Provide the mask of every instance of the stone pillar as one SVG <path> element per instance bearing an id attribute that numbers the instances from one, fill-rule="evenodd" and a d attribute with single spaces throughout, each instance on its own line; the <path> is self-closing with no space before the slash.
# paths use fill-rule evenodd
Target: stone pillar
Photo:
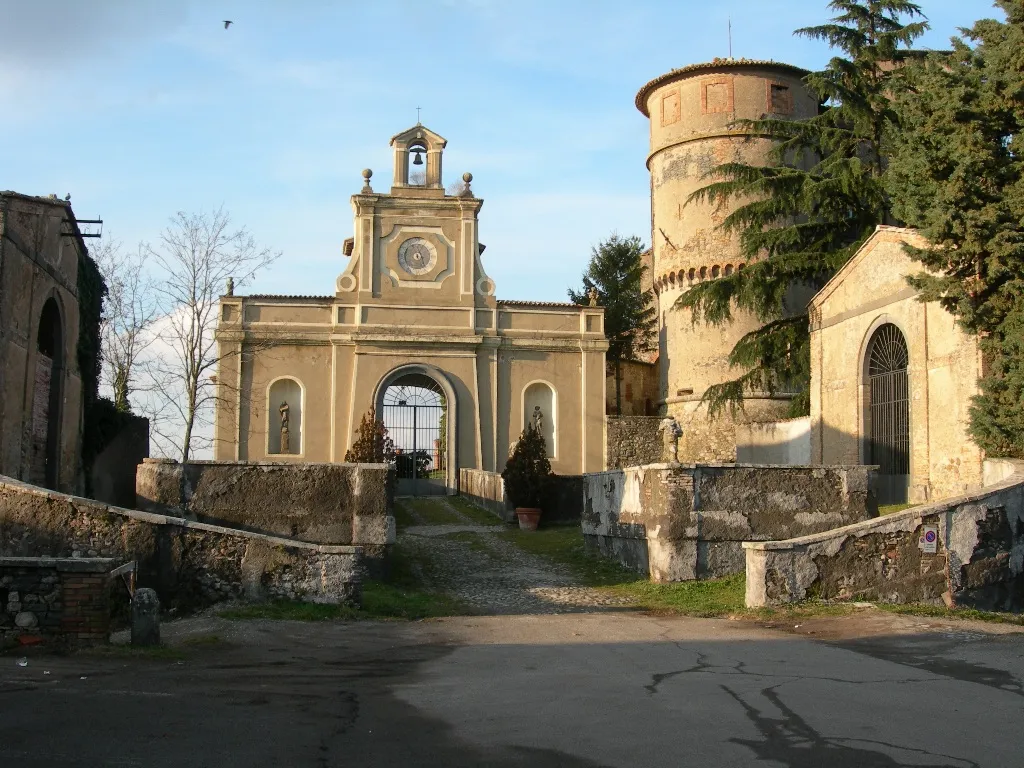
<path id="1" fill-rule="evenodd" d="M 148 588 L 138 588 L 131 601 L 131 642 L 133 646 L 155 646 L 160 644 L 160 603 L 159 598 L 155 590 Z"/>

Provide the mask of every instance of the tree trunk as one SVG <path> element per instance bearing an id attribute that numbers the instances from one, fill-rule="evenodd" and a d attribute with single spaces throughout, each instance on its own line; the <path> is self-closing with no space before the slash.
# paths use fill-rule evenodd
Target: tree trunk
<path id="1" fill-rule="evenodd" d="M 621 416 L 621 363 L 619 359 L 614 360 L 615 384 L 616 408 L 616 416 Z"/>

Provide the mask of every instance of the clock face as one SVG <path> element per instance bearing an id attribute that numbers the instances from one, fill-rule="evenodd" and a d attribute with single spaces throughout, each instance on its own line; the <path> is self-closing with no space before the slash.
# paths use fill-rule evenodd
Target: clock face
<path id="1" fill-rule="evenodd" d="M 398 252 L 398 261 L 401 268 L 412 275 L 422 275 L 432 270 L 436 264 L 437 259 L 435 247 L 425 239 L 418 237 L 414 237 L 404 241 L 401 245 Z"/>

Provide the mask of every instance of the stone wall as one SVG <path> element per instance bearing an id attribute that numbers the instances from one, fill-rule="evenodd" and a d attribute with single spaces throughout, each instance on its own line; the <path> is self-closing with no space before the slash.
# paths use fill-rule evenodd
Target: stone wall
<path id="1" fill-rule="evenodd" d="M 344 464 L 199 461 L 183 465 L 167 459 L 147 459 L 138 468 L 136 479 L 137 506 L 142 510 L 295 539 L 312 543 L 337 545 L 350 544 L 371 548 L 368 554 L 381 554 L 376 551 L 393 542 L 395 533 L 393 511 L 393 470 L 382 464 Z"/>
<path id="2" fill-rule="evenodd" d="M 362 547 L 320 545 L 185 520 L 181 517 L 161 515 L 109 506 L 87 499 L 48 491 L 0 476 L 0 556 L 100 557 L 138 561 L 138 586 L 155 588 L 164 606 L 191 609 L 234 598 L 256 599 L 275 598 L 331 603 L 359 600 L 363 569 Z"/>
<path id="3" fill-rule="evenodd" d="M 663 452 L 663 439 L 659 429 L 662 417 L 624 416 L 607 418 L 607 467 L 616 469 L 660 462 L 664 459 Z"/>
<path id="4" fill-rule="evenodd" d="M 810 464 L 810 417 L 802 417 L 788 420 L 739 424 L 736 428 L 736 458 L 738 463 L 759 464 L 806 465 Z"/>
<path id="5" fill-rule="evenodd" d="M 585 475 L 553 475 L 548 490 L 542 501 L 541 507 L 543 511 L 541 524 L 574 524 L 580 521 L 583 508 L 583 489 L 585 485 Z M 504 483 L 501 474 L 469 469 L 460 469 L 460 494 L 477 505 L 493 513 L 506 522 L 511 523 L 516 522 L 514 507 L 505 494 Z"/>
<path id="6" fill-rule="evenodd" d="M 746 543 L 746 604 L 751 607 L 792 603 L 811 597 L 838 600 L 942 603 L 986 609 L 1020 610 L 1024 605 L 1024 473 L 1017 473 L 983 492 L 913 508 L 835 530 L 788 540 Z M 937 536 L 934 553 L 925 552 L 924 526 L 933 526 Z"/>
<path id="7" fill-rule="evenodd" d="M 0 557 L 0 647 L 17 644 L 27 645 L 42 642 L 64 645 L 85 645 L 106 642 L 110 629 L 112 583 L 108 573 L 117 565 L 115 560 L 103 558 L 76 558 Z"/>
<path id="8" fill-rule="evenodd" d="M 728 464 L 714 465 L 657 464 L 585 475 L 582 528 L 587 546 L 661 582 L 711 578 L 744 571 L 743 542 L 825 531 L 877 515 L 877 507 L 868 485 L 873 468 L 864 466 L 802 467 Z"/>

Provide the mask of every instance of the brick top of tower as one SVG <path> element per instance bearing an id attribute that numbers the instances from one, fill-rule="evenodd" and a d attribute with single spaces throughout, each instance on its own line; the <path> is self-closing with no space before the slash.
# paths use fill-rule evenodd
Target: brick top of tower
<path id="1" fill-rule="evenodd" d="M 802 76 L 809 74 L 809 70 L 797 66 L 771 60 L 717 58 L 709 62 L 692 64 L 672 70 L 650 81 L 641 88 L 636 96 L 635 103 L 638 110 L 646 116 L 650 117 L 647 104 L 648 97 L 653 90 L 671 81 L 702 71 L 720 71 L 724 69 L 763 69 L 767 68 L 787 71 Z"/>

